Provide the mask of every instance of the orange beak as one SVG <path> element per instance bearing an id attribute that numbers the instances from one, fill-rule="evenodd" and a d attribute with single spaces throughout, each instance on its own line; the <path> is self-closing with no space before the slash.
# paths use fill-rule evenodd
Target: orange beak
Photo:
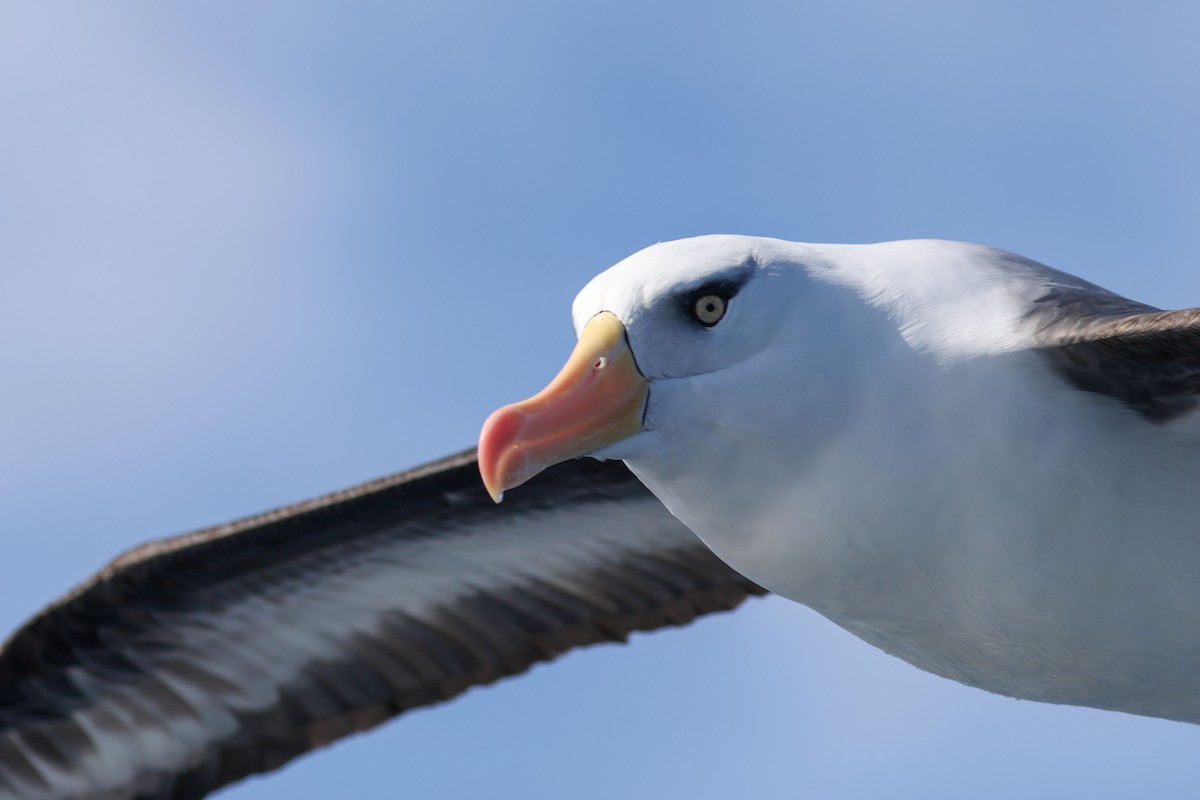
<path id="1" fill-rule="evenodd" d="M 624 325 L 610 312 L 602 312 L 591 319 L 581 333 L 575 349 L 560 373 L 545 389 L 529 399 L 500 408 L 487 419 L 480 434 L 478 461 L 483 481 L 491 497 L 499 504 L 505 490 L 518 486 L 550 466 L 630 437 L 640 431 L 649 384 L 638 368 L 628 344 Z"/>

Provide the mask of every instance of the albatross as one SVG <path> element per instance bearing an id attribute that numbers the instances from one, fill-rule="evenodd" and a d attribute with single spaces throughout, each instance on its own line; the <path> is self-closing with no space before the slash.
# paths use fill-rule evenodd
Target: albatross
<path id="1" fill-rule="evenodd" d="M 802 603 L 881 649 L 934 674 L 1014 697 L 1200 723 L 1200 309 L 1160 311 L 1009 252 L 943 240 L 824 246 L 742 236 L 710 236 L 653 245 L 600 274 L 580 292 L 571 311 L 579 343 L 557 378 L 533 398 L 501 408 L 484 425 L 477 450 L 317 499 L 130 550 L 26 623 L 0 648 L 0 798 L 195 798 L 412 708 L 437 703 L 573 649 L 731 609 L 750 596 L 772 592 Z"/>

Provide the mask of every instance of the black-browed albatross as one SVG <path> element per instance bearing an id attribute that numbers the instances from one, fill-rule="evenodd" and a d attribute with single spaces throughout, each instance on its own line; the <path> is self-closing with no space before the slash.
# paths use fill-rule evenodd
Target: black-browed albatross
<path id="1" fill-rule="evenodd" d="M 288 508 L 134 549 L 26 624 L 0 649 L 0 798 L 193 798 L 413 707 L 435 703 L 581 645 L 690 620 L 768 589 L 807 604 L 869 642 L 932 672 L 1002 694 L 1200 722 L 1200 309 L 1163 313 L 1009 253 L 974 245 L 929 241 L 834 247 L 720 235 L 655 245 L 599 275 L 575 300 L 576 353 L 545 392 L 493 414 L 481 435 L 478 466 L 493 497 L 534 477 L 496 507 L 482 488 L 470 453 Z"/>

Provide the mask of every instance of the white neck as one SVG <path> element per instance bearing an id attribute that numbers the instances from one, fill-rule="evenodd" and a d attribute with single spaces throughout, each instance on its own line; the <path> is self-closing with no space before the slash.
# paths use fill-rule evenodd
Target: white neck
<path id="1" fill-rule="evenodd" d="M 653 435 L 672 439 L 669 460 L 633 457 L 627 463 L 663 502 L 732 566 L 773 591 L 805 603 L 877 646 L 935 673 L 1004 694 L 1200 721 L 1200 563 L 1200 460 L 1170 435 L 1104 397 L 1082 394 L 1051 374 L 1029 350 L 945 359 L 946 347 L 921 349 L 920 341 L 949 342 L 945 337 L 920 337 L 919 315 L 893 322 L 879 302 L 877 313 L 851 315 L 854 331 L 839 330 L 833 320 L 847 318 L 838 304 L 862 300 L 842 287 L 820 300 L 831 309 L 829 336 L 857 349 L 829 355 L 844 368 L 806 378 L 795 391 L 827 391 L 833 400 L 822 405 L 794 404 L 807 414 L 782 426 L 767 406 L 787 408 L 792 398 L 769 398 L 742 423 L 703 432 L 660 430 Z M 1114 700 L 1131 680 L 1156 681 L 1182 668 L 1157 656 L 1170 639 L 1177 658 L 1189 659 L 1196 703 L 1180 708 L 1178 682 L 1163 699 L 1148 691 L 1135 701 Z M 719 385 L 656 386 L 676 404 L 721 403 Z M 1126 646 L 1119 653 L 1106 646 L 1116 629 Z M 1057 685 L 1056 669 L 1071 677 Z M 752 450 L 754 463 L 739 463 Z"/>

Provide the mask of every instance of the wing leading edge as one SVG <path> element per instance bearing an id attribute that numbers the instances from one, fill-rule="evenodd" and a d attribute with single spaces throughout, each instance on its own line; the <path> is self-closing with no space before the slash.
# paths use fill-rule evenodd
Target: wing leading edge
<path id="1" fill-rule="evenodd" d="M 561 464 L 496 507 L 481 486 L 470 451 L 418 469 L 233 523 L 144 545 L 129 552 L 26 624 L 0 650 L 0 798 L 196 798 L 253 773 L 272 770 L 301 754 L 416 707 L 437 703 L 587 644 L 624 639 L 630 632 L 684 624 L 705 613 L 730 609 L 761 589 L 720 562 L 619 463 L 584 459 Z"/>

